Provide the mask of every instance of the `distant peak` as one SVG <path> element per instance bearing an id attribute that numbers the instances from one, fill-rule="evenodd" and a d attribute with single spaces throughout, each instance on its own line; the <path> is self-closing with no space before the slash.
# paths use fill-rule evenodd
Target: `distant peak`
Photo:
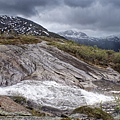
<path id="1" fill-rule="evenodd" d="M 14 16 L 16 17 L 5 15 L 1 15 L 0 18 L 0 34 L 7 33 L 5 34 L 13 33 L 17 35 L 21 35 L 19 34 L 26 35 L 34 35 L 41 36 L 54 37 L 61 38 L 61 36 L 52 32 L 48 31 L 47 29 L 40 25 L 32 21 L 25 18 L 20 17 L 18 16 Z"/>
<path id="2" fill-rule="evenodd" d="M 88 38 L 88 37 L 85 33 L 77 31 L 78 30 L 67 30 L 65 31 L 57 33 L 65 37 L 69 37 L 80 38 Z"/>

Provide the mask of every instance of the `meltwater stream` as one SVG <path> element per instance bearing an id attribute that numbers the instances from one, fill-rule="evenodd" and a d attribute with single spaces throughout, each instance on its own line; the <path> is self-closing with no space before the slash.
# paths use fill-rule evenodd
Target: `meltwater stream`
<path id="1" fill-rule="evenodd" d="M 112 97 L 103 95 L 101 94 L 89 92 L 85 90 L 79 88 L 75 86 L 73 87 L 67 85 L 63 85 L 58 83 L 54 81 L 40 81 L 26 80 L 28 81 L 23 81 L 15 85 L 10 86 L 6 87 L 1 87 L 0 90 L 0 95 L 18 96 L 22 96 L 28 99 L 29 100 L 31 100 L 38 104 L 45 106 L 49 106 L 61 109 L 61 110 L 68 109 L 72 109 L 78 107 L 82 105 L 91 105 L 97 103 L 101 103 L 108 101 L 112 101 L 113 99 Z"/>

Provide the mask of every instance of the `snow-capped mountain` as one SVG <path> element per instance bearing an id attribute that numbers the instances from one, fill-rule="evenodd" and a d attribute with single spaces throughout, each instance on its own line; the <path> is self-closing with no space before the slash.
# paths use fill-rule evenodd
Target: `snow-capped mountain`
<path id="1" fill-rule="evenodd" d="M 54 33 L 50 32 L 46 29 L 40 25 L 30 20 L 25 19 L 25 18 L 20 17 L 16 17 L 10 16 L 12 17 L 5 15 L 1 16 L 0 17 L 0 30 L 1 34 L 4 33 L 14 33 L 18 34 L 33 35 L 47 36 L 54 37 L 60 37 L 60 36 Z"/>
<path id="2" fill-rule="evenodd" d="M 66 30 L 68 31 L 60 32 L 59 31 L 59 35 L 63 36 L 67 38 L 80 38 L 78 39 L 83 38 L 88 38 L 88 37 L 85 33 L 81 32 L 78 32 L 74 30 Z"/>
<path id="3" fill-rule="evenodd" d="M 100 48 L 105 49 L 117 51 L 119 51 L 120 47 L 120 36 L 110 36 L 102 38 L 98 38 L 92 37 L 87 36 L 85 33 L 76 31 L 74 30 L 66 30 L 68 31 L 59 32 L 58 34 L 66 38 L 67 39 L 72 40 L 78 43 L 86 45 L 95 46 L 95 45 Z"/>

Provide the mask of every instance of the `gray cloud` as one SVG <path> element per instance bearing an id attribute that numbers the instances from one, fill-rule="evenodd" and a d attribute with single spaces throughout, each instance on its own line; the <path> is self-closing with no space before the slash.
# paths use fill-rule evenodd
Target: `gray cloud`
<path id="1" fill-rule="evenodd" d="M 107 5 L 111 5 L 115 7 L 120 7 L 120 0 L 99 0 L 100 3 L 105 6 Z"/>
<path id="2" fill-rule="evenodd" d="M 55 28 L 55 32 L 57 28 L 63 30 L 63 29 L 76 28 L 85 31 L 97 31 L 101 33 L 101 31 L 105 33 L 118 33 L 118 32 L 120 29 L 120 0 L 10 0 L 8 3 L 8 0 L 0 0 L 0 13 L 2 14 L 17 15 L 21 15 L 28 18 L 32 18 L 39 23 L 43 25 L 49 29 L 54 31 L 54 27 Z"/>
<path id="3" fill-rule="evenodd" d="M 83 8 L 91 6 L 91 4 L 95 2 L 94 0 L 64 0 L 64 3 L 69 6 L 72 7 L 82 7 Z"/>
<path id="4" fill-rule="evenodd" d="M 59 3 L 58 0 L 50 0 L 52 1 L 48 0 L 10 0 L 8 3 L 8 0 L 0 0 L 0 11 L 2 11 L 1 13 L 3 12 L 7 14 L 16 14 L 14 15 L 19 14 L 21 14 L 27 16 L 31 16 L 36 14 L 36 12 L 35 8 L 38 7 L 42 7 L 44 11 L 44 8 L 45 10 L 47 6 L 47 9 L 54 6 L 55 5 Z"/>

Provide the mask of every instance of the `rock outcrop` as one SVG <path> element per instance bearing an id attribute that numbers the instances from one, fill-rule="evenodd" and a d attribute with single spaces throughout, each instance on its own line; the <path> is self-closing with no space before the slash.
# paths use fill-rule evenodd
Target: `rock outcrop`
<path id="1" fill-rule="evenodd" d="M 96 67 L 91 66 L 85 63 L 66 53 L 61 51 L 58 49 L 54 47 L 48 46 L 45 42 L 41 42 L 43 43 L 24 45 L 0 45 L 0 85 L 3 86 L 7 86 L 15 84 L 21 81 L 30 79 L 33 80 L 37 80 L 41 81 L 48 80 L 55 81 L 59 83 L 70 85 L 76 85 L 81 87 L 82 88 L 86 88 L 89 84 L 89 87 L 95 87 L 95 85 L 91 82 L 93 81 L 100 80 L 102 79 L 110 81 L 119 82 L 120 78 L 120 74 L 119 74 L 115 71 L 111 69 L 104 70 Z"/>
<path id="2" fill-rule="evenodd" d="M 68 109 L 70 110 L 79 106 L 90 104 L 93 104 L 97 102 L 103 102 L 113 100 L 112 96 L 106 96 L 101 94 L 93 93 L 93 90 L 96 90 L 99 85 L 94 83 L 97 81 L 102 81 L 102 82 L 106 81 L 114 83 L 119 85 L 120 79 L 120 74 L 112 69 L 111 68 L 105 69 L 96 67 L 88 64 L 74 57 L 69 54 L 62 51 L 55 47 L 48 45 L 46 41 L 42 41 L 41 43 L 35 44 L 13 45 L 0 45 L 0 95 L 17 96 L 22 96 L 26 98 L 30 103 L 34 103 L 38 105 L 40 109 L 43 108 L 50 108 L 52 107 L 56 109 L 64 110 Z M 0 98 L 0 102 L 4 103 L 4 97 Z M 0 104 L 5 108 L 4 104 Z M 16 110 L 17 108 L 13 109 Z"/>
<path id="3" fill-rule="evenodd" d="M 24 107 L 18 104 L 8 97 L 4 96 L 0 96 L 0 116 L 12 116 L 17 115 L 28 116 L 32 114 L 30 113 L 29 113 L 27 109 Z"/>

